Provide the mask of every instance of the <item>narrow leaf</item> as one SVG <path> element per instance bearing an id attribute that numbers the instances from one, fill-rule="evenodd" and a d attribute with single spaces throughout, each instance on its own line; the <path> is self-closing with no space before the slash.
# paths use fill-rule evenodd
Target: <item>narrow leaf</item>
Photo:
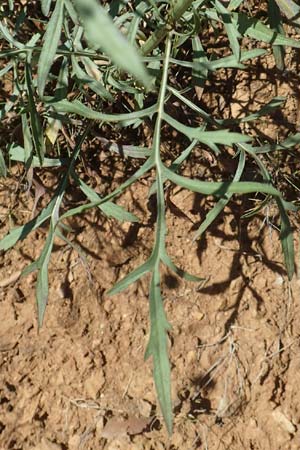
<path id="1" fill-rule="evenodd" d="M 300 25 L 300 8 L 298 4 L 297 4 L 292 0 L 275 0 L 277 4 L 281 11 L 285 14 L 288 19 L 297 24 Z"/>
<path id="2" fill-rule="evenodd" d="M 285 35 L 284 29 L 282 24 L 282 20 L 279 8 L 275 0 L 268 0 L 268 11 L 270 27 L 280 33 Z M 279 70 L 284 70 L 284 59 L 285 51 L 284 47 L 273 45 L 273 52 L 275 60 L 276 66 Z"/>
<path id="3" fill-rule="evenodd" d="M 182 278 L 188 281 L 196 282 L 200 282 L 205 280 L 206 279 L 191 274 L 181 269 L 177 266 L 176 266 L 168 255 L 167 255 L 165 251 L 161 256 L 161 258 L 162 262 L 166 265 L 175 273 Z"/>
<path id="4" fill-rule="evenodd" d="M 53 0 L 41 0 L 41 7 L 42 13 L 45 15 L 43 16 L 48 16 L 49 14 L 52 1 Z"/>
<path id="5" fill-rule="evenodd" d="M 2 150 L 0 148 L 0 177 L 6 177 L 7 175 L 7 170 L 5 161 Z"/>
<path id="6" fill-rule="evenodd" d="M 139 220 L 135 215 L 127 211 L 121 206 L 117 205 L 110 201 L 106 201 L 98 206 L 103 212 L 106 216 L 115 218 L 120 221 L 138 222 Z M 96 202 L 102 200 L 100 196 L 77 176 L 76 175 L 76 180 L 80 187 L 82 191 L 87 197 L 91 202 Z"/>
<path id="7" fill-rule="evenodd" d="M 231 49 L 237 61 L 240 61 L 241 51 L 241 50 L 238 39 L 240 36 L 237 29 L 235 24 L 233 24 L 231 15 L 230 13 L 220 1 L 216 0 L 215 1 L 215 5 L 217 10 L 223 21 L 225 29 L 227 33 Z"/>
<path id="8" fill-rule="evenodd" d="M 38 314 L 38 325 L 40 329 L 42 327 L 43 321 L 48 299 L 48 293 L 49 289 L 48 282 L 48 267 L 49 263 L 55 235 L 54 231 L 51 226 L 42 252 L 38 261 L 39 268 L 38 272 L 36 290 L 36 294 Z"/>
<path id="9" fill-rule="evenodd" d="M 168 123 L 174 128 L 191 139 L 196 139 L 201 142 L 207 145 L 215 150 L 213 144 L 221 144 L 231 146 L 234 144 L 241 142 L 249 142 L 251 139 L 251 137 L 239 133 L 231 132 L 227 130 L 208 131 L 204 131 L 201 127 L 197 128 L 189 127 L 177 121 L 167 114 L 165 112 L 163 115 L 164 120 Z"/>
<path id="10" fill-rule="evenodd" d="M 159 265 L 157 265 L 152 275 L 150 286 L 150 313 L 151 329 L 149 342 L 145 354 L 145 360 L 151 356 L 153 357 L 153 372 L 157 395 L 160 406 L 169 434 L 172 433 L 173 420 L 172 413 L 171 388 L 170 380 L 171 376 L 167 344 L 167 335 L 166 333 L 170 326 L 166 318 L 161 297 L 160 286 Z"/>
<path id="11" fill-rule="evenodd" d="M 61 220 L 75 215 L 80 214 L 87 210 L 100 205 L 114 198 L 118 195 L 122 193 L 123 191 L 137 180 L 149 170 L 153 167 L 153 160 L 149 157 L 145 162 L 135 173 L 135 174 L 123 183 L 111 193 L 104 198 L 98 201 L 94 202 L 71 209 L 65 213 L 61 216 Z M 74 175 L 73 173 L 73 177 L 77 177 Z"/>
<path id="12" fill-rule="evenodd" d="M 246 35 L 258 41 L 262 41 L 274 45 L 280 45 L 293 47 L 300 48 L 300 41 L 287 37 L 271 29 L 265 25 L 258 19 L 249 17 L 243 13 L 233 13 L 233 21 L 236 25 L 241 35 Z"/>
<path id="13" fill-rule="evenodd" d="M 125 120 L 129 120 L 144 117 L 150 116 L 156 112 L 156 104 L 150 107 L 140 110 L 129 113 L 115 114 L 108 114 L 97 112 L 86 106 L 77 100 L 70 102 L 66 100 L 61 100 L 63 101 L 58 102 L 53 105 L 57 112 L 72 113 L 77 114 L 83 117 L 94 120 L 98 120 L 106 122 L 119 122 Z"/>
<path id="14" fill-rule="evenodd" d="M 49 204 L 39 215 L 24 225 L 17 227 L 13 229 L 6 235 L 0 240 L 0 249 L 5 251 L 14 246 L 19 240 L 23 240 L 30 232 L 36 229 L 50 217 L 51 213 L 51 205 Z"/>
<path id="15" fill-rule="evenodd" d="M 209 211 L 204 220 L 195 234 L 194 240 L 198 239 L 206 230 L 218 216 L 223 210 L 230 200 L 233 194 L 226 194 L 223 198 L 219 199 L 215 206 Z M 239 181 L 244 169 L 245 165 L 245 151 L 241 150 L 239 162 L 233 181 Z"/>
<path id="16" fill-rule="evenodd" d="M 98 95 L 102 98 L 107 100 L 109 101 L 113 101 L 113 97 L 112 96 L 105 88 L 103 84 L 99 81 L 93 78 L 89 75 L 82 69 L 77 61 L 75 56 L 72 56 L 71 59 L 72 60 L 73 72 L 76 76 L 79 82 L 86 85 Z"/>
<path id="17" fill-rule="evenodd" d="M 284 258 L 286 268 L 289 280 L 291 280 L 295 272 L 294 249 L 293 234 L 292 230 L 288 216 L 280 199 L 277 199 L 277 203 L 280 213 L 281 218 L 280 237 Z"/>
<path id="18" fill-rule="evenodd" d="M 108 201 L 99 206 L 99 207 L 107 217 L 112 217 L 121 222 L 139 222 L 139 221 L 138 217 L 124 209 L 123 207 L 112 202 Z"/>
<path id="19" fill-rule="evenodd" d="M 176 184 L 181 186 L 194 192 L 201 193 L 207 195 L 214 195 L 219 197 L 223 197 L 226 194 L 234 193 L 239 194 L 244 194 L 254 192 L 260 192 L 272 195 L 276 197 L 281 197 L 280 192 L 276 189 L 269 183 L 249 182 L 230 182 L 226 181 L 222 182 L 213 182 L 201 181 L 184 177 L 172 172 L 168 168 L 164 167 L 164 174 L 166 178 L 167 178 Z"/>
<path id="20" fill-rule="evenodd" d="M 42 164 L 40 162 L 38 158 L 34 156 L 33 157 L 31 161 L 30 159 L 30 163 L 31 167 L 59 167 L 68 164 L 69 160 L 67 159 L 47 158 L 45 157 Z M 26 163 L 28 160 L 28 154 L 26 150 L 22 147 L 17 145 L 11 145 L 9 151 L 9 156 L 11 160 Z"/>
<path id="21" fill-rule="evenodd" d="M 113 295 L 122 291 L 139 279 L 144 275 L 152 270 L 153 266 L 153 262 L 151 258 L 150 257 L 147 261 L 126 276 L 114 285 L 112 289 L 111 289 L 106 293 L 109 295 Z"/>
<path id="22" fill-rule="evenodd" d="M 146 86 L 149 85 L 149 79 L 145 68 L 136 50 L 126 39 L 122 34 L 115 26 L 111 18 L 103 7 L 95 0 L 73 0 L 73 4 L 77 10 L 80 20 L 84 29 L 87 40 L 94 49 L 103 49 L 105 53 L 112 58 L 113 62 L 119 67 L 132 75 Z"/>
<path id="23" fill-rule="evenodd" d="M 30 120 L 34 145 L 36 153 L 42 166 L 46 149 L 45 148 L 44 140 L 43 131 L 39 114 L 37 111 L 35 101 L 33 94 L 32 82 L 31 67 L 29 62 L 27 61 L 25 65 L 25 78 L 27 90 L 29 108 Z"/>
<path id="24" fill-rule="evenodd" d="M 60 38 L 61 34 L 63 18 L 64 6 L 64 0 L 56 0 L 55 8 L 49 21 L 47 25 L 46 31 L 44 37 L 44 42 L 42 50 L 40 56 L 38 64 L 38 75 L 37 82 L 38 90 L 40 97 L 44 97 L 44 92 L 48 77 L 51 67 L 54 61 Z"/>

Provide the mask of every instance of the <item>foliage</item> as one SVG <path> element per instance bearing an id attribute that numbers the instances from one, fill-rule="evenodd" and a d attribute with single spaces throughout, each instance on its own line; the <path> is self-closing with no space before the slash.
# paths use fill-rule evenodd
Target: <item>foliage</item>
<path id="1" fill-rule="evenodd" d="M 262 18 L 251 14 L 242 0 L 232 0 L 228 3 L 217 0 L 138 0 L 132 3 L 115 0 L 101 5 L 95 0 L 45 0 L 30 2 L 23 7 L 16 1 L 10 0 L 0 5 L 1 65 L 1 76 L 10 75 L 13 81 L 13 89 L 8 100 L 2 104 L 0 112 L 2 122 L 12 110 L 20 115 L 24 145 L 13 142 L 0 152 L 0 176 L 8 176 L 7 162 L 17 161 L 22 162 L 26 173 L 34 168 L 52 167 L 62 174 L 53 197 L 46 206 L 28 223 L 12 229 L 0 242 L 0 249 L 7 251 L 38 227 L 48 223 L 48 235 L 39 258 L 23 270 L 23 275 L 37 270 L 36 294 L 38 310 L 38 325 L 42 324 L 48 297 L 48 268 L 55 237 L 65 238 L 65 219 L 96 207 L 105 215 L 123 221 L 138 221 L 135 216 L 114 203 L 115 199 L 131 185 L 151 170 L 155 169 L 156 179 L 148 194 L 156 196 L 157 210 L 155 240 L 150 258 L 111 288 L 110 294 L 116 294 L 150 272 L 149 298 L 151 330 L 145 357 L 153 356 L 154 377 L 158 398 L 168 431 L 172 432 L 172 409 L 167 334 L 170 327 L 164 312 L 160 281 L 161 265 L 165 265 L 177 274 L 191 281 L 199 282 L 200 278 L 189 274 L 174 265 L 166 250 L 165 186 L 171 183 L 206 196 L 215 196 L 217 201 L 197 231 L 195 238 L 199 238 L 236 194 L 260 193 L 262 201 L 253 214 L 273 199 L 277 203 L 281 221 L 280 235 L 288 279 L 294 275 L 294 245 L 288 211 L 297 211 L 297 202 L 287 202 L 274 182 L 262 155 L 270 155 L 276 152 L 286 152 L 300 141 L 300 134 L 291 135 L 281 143 L 256 145 L 252 137 L 240 131 L 240 123 L 253 121 L 278 109 L 284 102 L 285 98 L 277 97 L 256 112 L 240 119 L 217 119 L 198 106 L 194 88 L 203 88 L 212 73 L 224 69 L 246 69 L 254 59 L 265 55 L 269 48 L 273 49 L 278 69 L 284 69 L 284 47 L 300 48 L 300 42 L 286 36 L 283 29 L 281 12 L 297 26 L 299 9 L 293 1 L 270 0 L 269 17 Z M 146 118 L 154 124 L 153 143 L 151 149 L 127 144 L 124 154 L 127 158 L 145 159 L 133 175 L 114 190 L 102 198 L 81 179 L 77 171 L 77 163 L 93 122 L 117 124 L 121 127 L 135 129 L 142 127 Z M 203 148 L 207 148 L 217 157 L 229 146 L 236 156 L 236 170 L 231 179 L 220 181 L 191 179 L 180 174 L 181 168 L 198 144 Z M 169 166 L 165 161 L 161 150 L 161 131 L 163 123 L 178 131 L 189 144 Z M 63 126 L 69 127 L 76 116 L 83 118 L 83 127 L 78 126 L 76 146 L 62 153 L 59 139 Z M 87 199 L 85 204 L 67 210 L 63 205 L 63 198 L 72 179 Z M 215 41 L 221 36 L 228 39 L 228 52 L 222 57 L 207 51 L 205 37 L 206 30 L 212 30 Z M 197 120 L 187 124 L 184 116 L 180 122 L 170 115 L 167 105 L 175 97 Z M 185 86 L 176 83 L 171 75 L 176 68 L 186 71 L 192 81 Z M 245 169 L 250 162 L 257 165 L 256 181 L 247 180 Z M 131 98 L 132 111 L 116 101 L 121 94 L 122 99 Z M 32 33 L 32 22 L 40 24 Z"/>

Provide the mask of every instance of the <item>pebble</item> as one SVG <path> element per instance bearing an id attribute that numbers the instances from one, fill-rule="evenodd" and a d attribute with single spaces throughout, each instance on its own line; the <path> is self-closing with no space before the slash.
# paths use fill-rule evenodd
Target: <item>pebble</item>
<path id="1" fill-rule="evenodd" d="M 286 417 L 280 409 L 281 408 L 276 408 L 272 413 L 273 419 L 286 431 L 290 434 L 295 434 L 296 432 L 296 428 L 294 424 Z"/>

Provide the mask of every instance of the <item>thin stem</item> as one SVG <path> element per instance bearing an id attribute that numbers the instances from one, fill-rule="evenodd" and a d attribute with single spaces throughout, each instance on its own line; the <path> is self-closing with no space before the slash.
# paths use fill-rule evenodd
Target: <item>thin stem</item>
<path id="1" fill-rule="evenodd" d="M 175 0 L 175 4 L 172 8 L 170 12 L 164 25 L 157 28 L 144 44 L 141 49 L 142 56 L 145 56 L 152 52 L 163 40 L 171 30 L 173 30 L 175 26 L 177 21 L 181 18 L 184 13 L 192 4 L 194 0 Z"/>
<path id="2" fill-rule="evenodd" d="M 169 62 L 171 50 L 171 40 L 168 34 L 166 42 L 166 47 L 164 64 L 160 90 L 159 92 L 157 116 L 156 121 L 153 140 L 154 152 L 154 160 L 156 168 L 157 178 L 157 220 L 156 239 L 155 252 L 164 249 L 166 228 L 165 223 L 165 213 L 164 192 L 163 183 L 164 185 L 163 166 L 160 155 L 160 140 L 161 128 L 164 110 L 164 104 L 167 90 L 168 72 Z M 157 257 L 157 265 L 160 259 Z"/>

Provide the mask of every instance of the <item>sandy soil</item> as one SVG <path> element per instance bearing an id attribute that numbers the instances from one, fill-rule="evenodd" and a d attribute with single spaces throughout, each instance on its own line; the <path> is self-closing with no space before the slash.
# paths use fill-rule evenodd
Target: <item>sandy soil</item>
<path id="1" fill-rule="evenodd" d="M 198 285 L 182 282 L 169 273 L 164 276 L 165 309 L 173 328 L 170 334 L 170 344 L 175 422 L 174 435 L 168 439 L 157 408 L 151 373 L 151 362 L 143 363 L 143 356 L 149 333 L 147 289 L 147 279 L 120 295 L 109 297 L 104 293 L 116 280 L 145 259 L 150 250 L 152 231 L 147 225 L 148 210 L 139 200 L 147 189 L 140 184 L 140 189 L 128 193 L 120 201 L 131 205 L 131 210 L 144 215 L 141 226 L 119 225 L 102 219 L 96 212 L 73 222 L 73 242 L 81 245 L 85 257 L 61 242 L 57 241 L 50 268 L 50 292 L 45 324 L 38 334 L 35 311 L 34 286 L 35 275 L 12 282 L 25 263 L 38 255 L 45 237 L 46 229 L 38 231 L 1 259 L 2 281 L 0 311 L 2 319 L 0 338 L 1 363 L 0 380 L 0 448 L 17 450 L 100 449 L 237 449 L 286 450 L 299 449 L 300 429 L 299 359 L 300 337 L 299 279 L 288 283 L 283 266 L 277 231 L 271 227 L 276 221 L 271 212 L 252 221 L 240 221 L 230 208 L 198 245 L 192 243 L 193 231 L 205 204 L 192 194 L 178 189 L 172 193 L 172 207 L 183 214 L 168 213 L 170 252 L 176 262 L 188 270 L 206 278 L 205 283 Z"/>

